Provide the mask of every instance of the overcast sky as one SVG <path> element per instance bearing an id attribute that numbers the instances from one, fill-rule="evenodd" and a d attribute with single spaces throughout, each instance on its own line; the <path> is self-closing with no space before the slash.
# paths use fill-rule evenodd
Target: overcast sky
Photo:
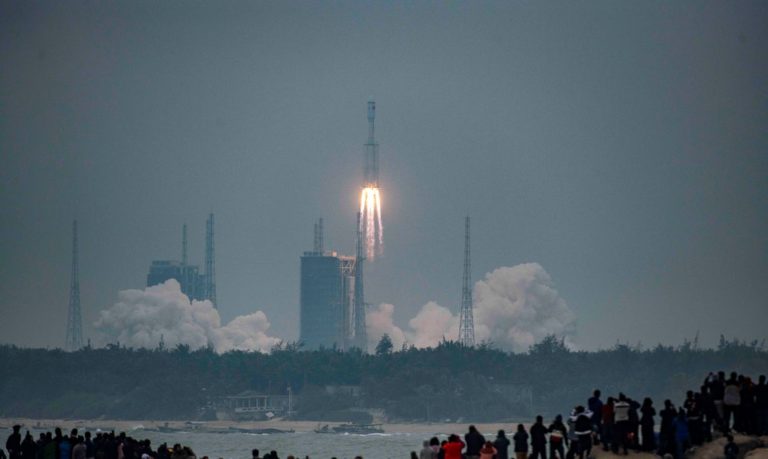
<path id="1" fill-rule="evenodd" d="M 70 2 L 1 0 L 0 15 L 0 342 L 37 346 L 63 346 L 69 285 L 71 220 L 80 222 L 82 302 L 86 336 L 101 311 L 114 303 L 120 289 L 143 288 L 151 259 L 180 258 L 182 223 L 189 223 L 191 261 L 202 264 L 206 214 L 215 211 L 218 300 L 224 321 L 261 309 L 272 323 L 271 334 L 298 339 L 299 256 L 311 248 L 313 220 L 325 217 L 327 248 L 353 254 L 355 217 L 367 129 L 365 102 L 372 95 L 377 101 L 377 139 L 380 144 L 385 254 L 367 271 L 367 300 L 395 304 L 395 319 L 403 324 L 430 300 L 455 310 L 460 300 L 464 214 L 473 216 L 473 278 L 478 279 L 497 267 L 536 261 L 542 265 L 577 317 L 575 344 L 584 349 L 613 346 L 617 341 L 678 344 L 699 332 L 703 344 L 714 345 L 720 333 L 747 339 L 768 338 L 768 3 L 762 1 L 421 2 L 200 2 L 178 1 Z"/>

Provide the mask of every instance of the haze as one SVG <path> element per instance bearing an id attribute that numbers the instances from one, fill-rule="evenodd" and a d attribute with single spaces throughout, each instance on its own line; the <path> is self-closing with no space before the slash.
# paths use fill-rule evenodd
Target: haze
<path id="1" fill-rule="evenodd" d="M 202 264 L 205 217 L 215 212 L 218 308 L 225 320 L 262 309 L 271 323 L 270 334 L 289 340 L 298 339 L 299 255 L 312 247 L 312 224 L 324 216 L 327 248 L 352 255 L 368 97 L 377 99 L 376 137 L 380 144 L 385 253 L 366 272 L 368 302 L 395 304 L 395 320 L 403 325 L 431 300 L 456 311 L 460 300 L 464 215 L 472 215 L 474 280 L 499 267 L 535 262 L 544 267 L 577 319 L 573 343 L 584 350 L 612 346 L 615 342 L 677 344 L 699 333 L 702 344 L 714 345 L 721 333 L 745 339 L 766 339 L 768 281 L 768 5 L 764 2 L 303 2 L 0 2 L 0 342 L 29 346 L 63 346 L 70 275 L 70 228 L 73 217 L 80 222 L 82 304 L 86 338 L 100 312 L 116 302 L 120 289 L 143 288 L 151 259 L 180 259 L 182 223 L 190 225 L 190 261 Z"/>

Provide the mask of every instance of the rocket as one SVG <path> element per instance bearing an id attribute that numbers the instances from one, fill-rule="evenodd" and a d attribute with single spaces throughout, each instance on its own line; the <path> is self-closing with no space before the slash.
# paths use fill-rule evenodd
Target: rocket
<path id="1" fill-rule="evenodd" d="M 370 99 L 367 104 L 367 117 L 369 126 L 368 135 L 368 139 L 364 146 L 365 147 L 364 158 L 364 188 L 378 188 L 379 184 L 379 169 L 378 146 L 374 138 L 375 103 L 374 99 Z"/>

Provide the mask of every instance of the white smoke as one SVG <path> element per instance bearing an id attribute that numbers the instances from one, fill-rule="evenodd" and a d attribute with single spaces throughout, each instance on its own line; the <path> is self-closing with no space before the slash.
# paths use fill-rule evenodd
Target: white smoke
<path id="1" fill-rule="evenodd" d="M 475 285 L 473 293 L 474 315 L 476 334 L 476 340 L 488 341 L 502 348 L 518 352 L 527 351 L 530 346 L 551 334 L 568 339 L 575 330 L 575 316 L 573 312 L 555 289 L 550 275 L 538 263 L 527 263 L 511 267 L 501 267 L 486 275 L 484 280 L 478 281 Z"/>
<path id="2" fill-rule="evenodd" d="M 548 273 L 538 263 L 528 263 L 510 267 L 498 268 L 476 283 L 473 290 L 473 311 L 476 343 L 488 342 L 502 349 L 518 352 L 527 351 L 530 346 L 551 334 L 565 338 L 567 344 L 575 328 L 575 315 L 556 290 Z M 369 339 L 369 348 L 373 349 L 383 334 L 389 334 L 397 350 L 405 343 L 420 348 L 437 346 L 443 339 L 454 340 L 458 339 L 459 317 L 448 309 L 433 302 L 428 302 L 408 324 L 408 330 L 402 330 L 393 322 L 394 306 L 390 304 L 383 304 L 368 314 L 366 321 Z"/>
<path id="3" fill-rule="evenodd" d="M 369 350 L 373 350 L 383 336 L 388 335 L 391 339 L 395 350 L 399 350 L 406 341 L 405 335 L 401 329 L 393 323 L 393 317 L 394 307 L 392 304 L 382 303 L 375 309 L 367 312 L 366 317 L 366 328 L 368 340 L 368 346 Z"/>
<path id="4" fill-rule="evenodd" d="M 222 327 L 219 314 L 210 301 L 192 301 L 181 291 L 179 283 L 173 278 L 164 283 L 141 290 L 123 290 L 118 293 L 118 302 L 108 309 L 101 312 L 95 327 L 100 345 L 118 342 L 122 345 L 135 348 L 156 348 L 162 339 L 169 349 L 181 345 L 187 345 L 192 349 L 198 349 L 210 345 L 219 353 L 234 350 L 267 352 L 281 341 L 277 338 L 268 336 L 267 331 L 271 325 L 262 311 L 236 318 Z"/>

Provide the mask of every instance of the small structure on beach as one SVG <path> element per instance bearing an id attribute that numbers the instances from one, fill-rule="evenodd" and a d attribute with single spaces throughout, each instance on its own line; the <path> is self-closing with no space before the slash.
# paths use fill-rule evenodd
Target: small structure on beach
<path id="1" fill-rule="evenodd" d="M 254 391 L 245 391 L 236 395 L 222 397 L 215 402 L 216 419 L 221 420 L 231 420 L 235 421 L 256 420 L 265 420 L 286 415 L 290 410 L 291 401 L 289 396 L 285 395 L 278 395 L 266 394 Z"/>

